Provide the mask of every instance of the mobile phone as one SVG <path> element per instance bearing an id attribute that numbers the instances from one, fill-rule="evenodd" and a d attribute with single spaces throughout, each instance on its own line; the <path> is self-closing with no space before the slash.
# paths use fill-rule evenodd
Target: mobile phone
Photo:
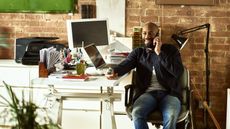
<path id="1" fill-rule="evenodd" d="M 158 31 L 155 37 L 159 37 L 159 31 Z"/>
<path id="2" fill-rule="evenodd" d="M 159 29 L 154 38 L 158 37 L 161 38 L 161 30 Z"/>
<path id="3" fill-rule="evenodd" d="M 159 31 L 158 31 L 153 40 L 158 37 L 159 37 Z M 156 46 L 156 41 L 155 44 Z M 153 41 L 152 40 L 152 42 L 153 42 Z"/>

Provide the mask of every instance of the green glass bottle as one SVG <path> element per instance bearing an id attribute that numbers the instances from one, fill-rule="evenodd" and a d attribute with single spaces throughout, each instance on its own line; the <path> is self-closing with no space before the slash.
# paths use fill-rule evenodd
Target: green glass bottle
<path id="1" fill-rule="evenodd" d="M 81 60 L 79 64 L 78 62 L 76 65 L 76 70 L 78 75 L 84 75 L 85 73 L 86 65 L 84 60 Z"/>

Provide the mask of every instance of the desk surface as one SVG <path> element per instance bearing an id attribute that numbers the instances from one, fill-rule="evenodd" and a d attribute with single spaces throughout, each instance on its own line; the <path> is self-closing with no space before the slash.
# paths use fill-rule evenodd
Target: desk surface
<path id="1" fill-rule="evenodd" d="M 104 76 L 90 76 L 88 80 L 83 81 L 73 80 L 75 79 L 70 79 L 52 78 L 37 78 L 32 80 L 31 83 L 33 86 L 31 87 L 37 87 L 33 85 L 39 85 L 44 87 L 45 86 L 50 85 L 54 85 L 55 88 L 59 88 L 72 89 L 82 87 L 101 87 L 109 87 L 118 86 L 121 80 L 127 76 L 129 74 L 126 74 L 115 80 L 109 80 Z"/>

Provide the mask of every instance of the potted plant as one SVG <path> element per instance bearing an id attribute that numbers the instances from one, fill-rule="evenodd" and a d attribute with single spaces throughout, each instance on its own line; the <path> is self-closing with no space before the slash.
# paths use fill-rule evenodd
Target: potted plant
<path id="1" fill-rule="evenodd" d="M 15 124 L 12 127 L 12 129 L 61 129 L 57 124 L 53 123 L 51 119 L 47 116 L 40 116 L 38 112 L 40 109 L 37 105 L 32 102 L 29 102 L 25 101 L 23 92 L 22 95 L 22 100 L 20 101 L 12 89 L 12 87 L 3 81 L 4 86 L 6 89 L 10 98 L 10 100 L 6 99 L 7 98 L 1 95 L 0 96 L 1 97 L 3 101 L 1 103 L 7 106 L 10 112 L 9 111 L 10 118 L 11 116 L 10 121 L 14 121 Z M 44 122 L 38 122 L 39 116 L 43 121 Z"/>

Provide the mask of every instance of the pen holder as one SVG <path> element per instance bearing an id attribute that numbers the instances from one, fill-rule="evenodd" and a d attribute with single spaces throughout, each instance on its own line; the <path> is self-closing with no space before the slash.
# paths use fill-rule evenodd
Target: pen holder
<path id="1" fill-rule="evenodd" d="M 48 77 L 48 73 L 49 73 L 45 66 L 45 63 L 43 62 L 39 62 L 39 77 L 47 78 Z"/>

